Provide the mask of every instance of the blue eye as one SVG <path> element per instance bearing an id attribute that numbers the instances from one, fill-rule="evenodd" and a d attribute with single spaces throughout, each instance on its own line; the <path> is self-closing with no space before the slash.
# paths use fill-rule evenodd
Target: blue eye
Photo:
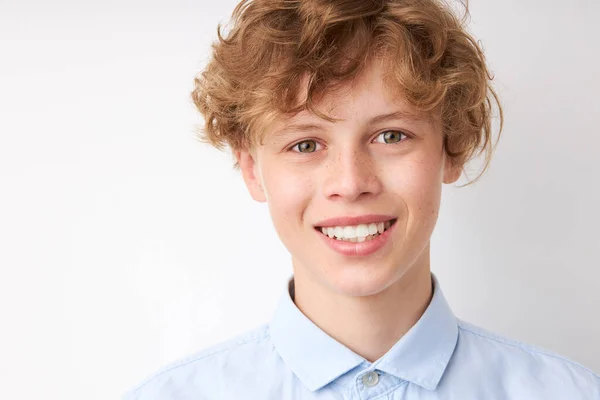
<path id="1" fill-rule="evenodd" d="M 393 130 L 388 130 L 380 133 L 377 137 L 378 138 L 382 137 L 384 141 L 375 140 L 379 143 L 393 144 L 402 141 L 402 136 L 408 137 L 407 136 L 407 135 L 399 131 Z"/>

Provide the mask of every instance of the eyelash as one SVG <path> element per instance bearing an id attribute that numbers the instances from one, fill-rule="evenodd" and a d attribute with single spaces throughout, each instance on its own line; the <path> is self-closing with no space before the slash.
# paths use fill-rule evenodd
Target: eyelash
<path id="1" fill-rule="evenodd" d="M 380 137 L 381 135 L 386 133 L 389 132 L 395 132 L 400 134 L 406 138 L 402 139 L 397 142 L 391 143 L 381 143 L 384 144 L 395 145 L 403 143 L 405 141 L 410 138 L 410 136 L 404 132 L 399 130 L 389 129 L 381 132 L 377 134 L 376 138 Z M 298 142 L 293 145 L 288 150 L 293 151 L 300 154 L 310 154 L 316 152 L 316 150 L 312 152 L 304 152 L 292 150 L 298 147 L 298 145 L 302 144 L 303 143 L 312 141 L 318 144 L 318 141 L 314 139 L 305 139 L 303 140 Z"/>

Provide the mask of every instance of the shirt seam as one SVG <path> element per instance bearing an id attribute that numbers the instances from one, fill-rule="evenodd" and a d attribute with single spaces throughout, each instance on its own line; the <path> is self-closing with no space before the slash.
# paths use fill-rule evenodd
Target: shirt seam
<path id="1" fill-rule="evenodd" d="M 470 333 L 488 340 L 492 340 L 501 343 L 520 349 L 534 355 L 543 355 L 557 359 L 580 368 L 589 373 L 599 381 L 600 381 L 600 376 L 595 373 L 594 371 L 575 361 L 547 350 L 510 339 L 500 337 L 475 330 L 466 325 L 464 321 L 459 321 L 459 328 Z"/>

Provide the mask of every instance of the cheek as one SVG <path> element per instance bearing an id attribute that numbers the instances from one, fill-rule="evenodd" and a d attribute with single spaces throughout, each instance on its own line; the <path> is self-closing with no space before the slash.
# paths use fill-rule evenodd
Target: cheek
<path id="1" fill-rule="evenodd" d="M 412 214 L 411 222 L 415 231 L 420 231 L 424 238 L 429 238 L 436 224 L 439 212 L 441 197 L 441 193 L 442 177 L 437 164 L 425 164 L 430 166 L 422 168 L 417 175 L 418 181 L 414 182 L 414 194 L 412 208 L 413 216 Z"/>
<path id="2" fill-rule="evenodd" d="M 280 235 L 284 235 L 288 229 L 296 229 L 298 224 L 302 223 L 303 216 L 314 190 L 314 184 L 307 174 L 298 171 L 288 170 L 281 168 L 272 168 L 263 174 L 263 182 L 268 204 L 269 210 L 276 229 Z"/>
<path id="3" fill-rule="evenodd" d="M 386 174 L 386 185 L 398 197 L 397 201 L 403 204 L 404 209 L 407 214 L 409 226 L 413 224 L 413 228 L 420 224 L 430 225 L 436 221 L 439 208 L 441 195 L 442 176 L 440 160 L 425 156 L 416 156 L 404 163 L 399 163 L 390 169 L 394 173 Z"/>

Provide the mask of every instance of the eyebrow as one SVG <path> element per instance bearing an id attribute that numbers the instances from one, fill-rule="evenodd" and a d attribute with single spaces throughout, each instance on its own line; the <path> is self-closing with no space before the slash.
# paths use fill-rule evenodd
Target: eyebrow
<path id="1" fill-rule="evenodd" d="M 383 122 L 390 120 L 396 120 L 401 119 L 410 121 L 415 122 L 421 122 L 424 120 L 417 115 L 418 114 L 411 113 L 404 111 L 396 111 L 391 113 L 383 114 L 374 117 L 369 120 L 369 124 L 371 125 L 376 123 Z"/>
<path id="2" fill-rule="evenodd" d="M 371 125 L 392 120 L 405 120 L 413 122 L 423 122 L 424 120 L 415 114 L 404 111 L 395 111 L 389 113 L 378 115 L 368 120 L 367 125 Z M 320 131 L 325 130 L 324 124 L 314 123 L 291 123 L 293 124 L 286 125 L 275 134 L 280 134 L 284 132 L 297 131 L 297 132 L 312 131 Z"/>

